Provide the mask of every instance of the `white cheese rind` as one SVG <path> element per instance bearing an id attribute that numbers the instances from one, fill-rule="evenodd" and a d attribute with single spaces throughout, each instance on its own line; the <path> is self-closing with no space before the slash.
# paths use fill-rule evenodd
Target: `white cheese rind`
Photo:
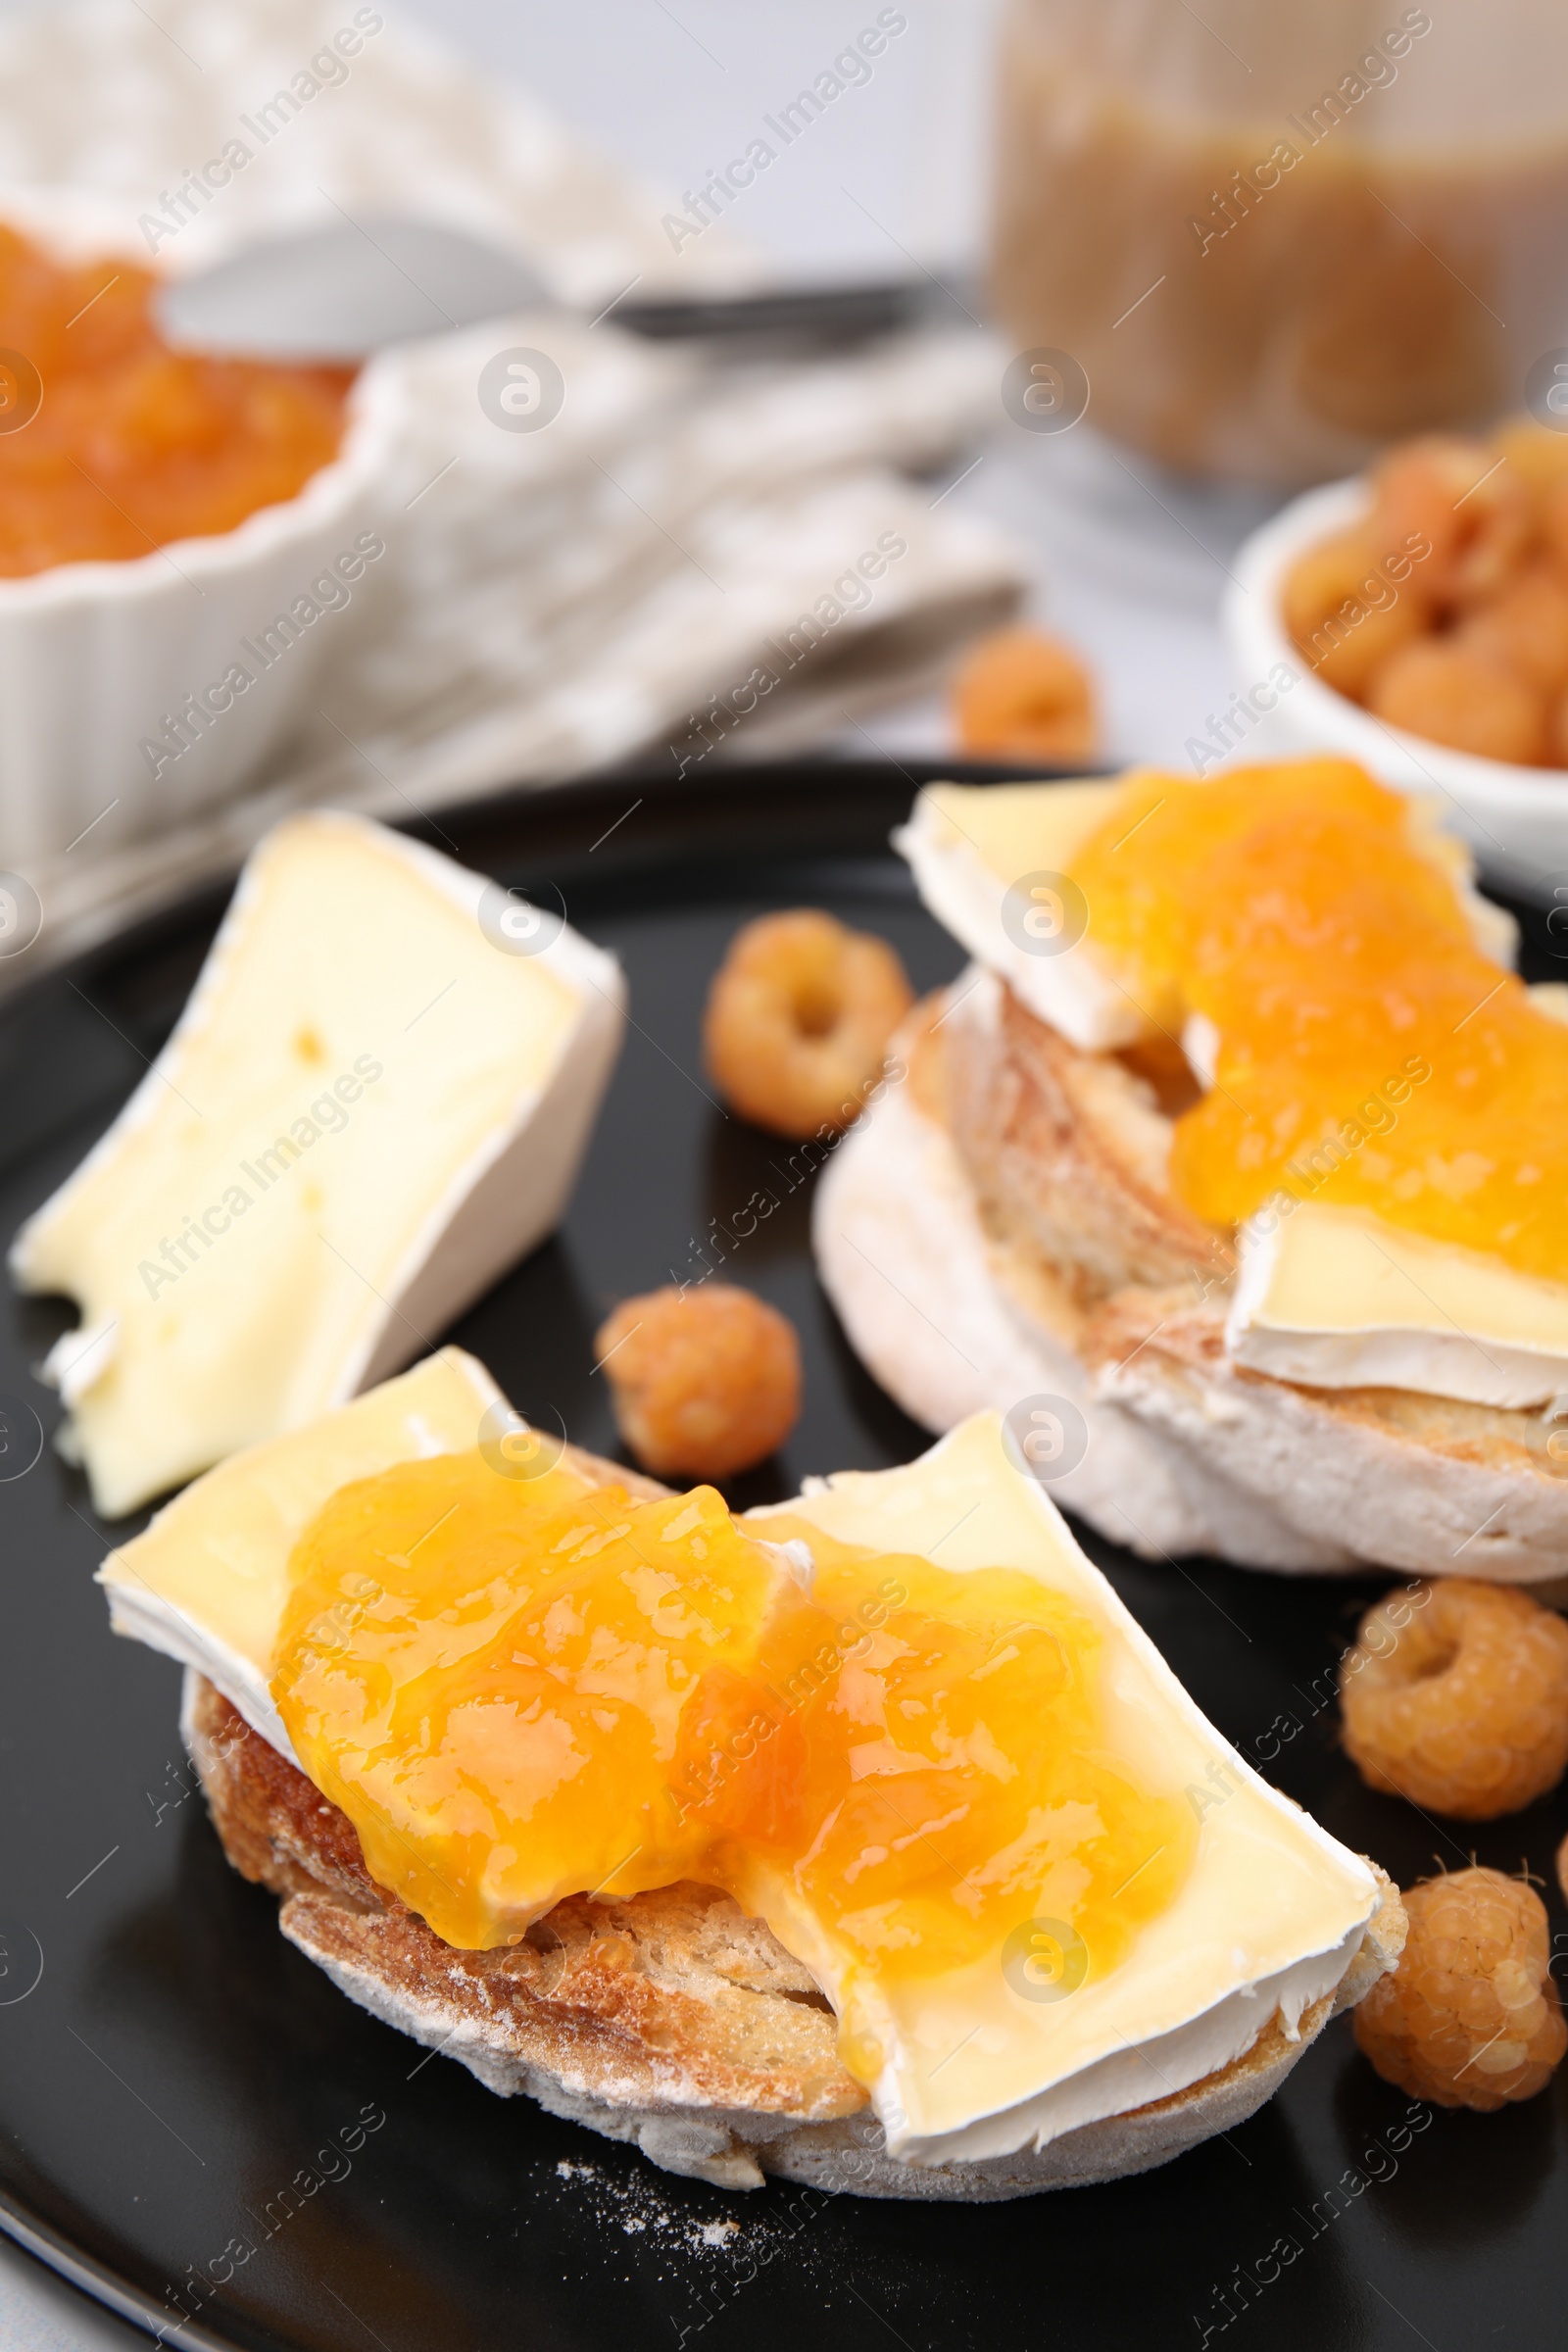
<path id="1" fill-rule="evenodd" d="M 1518 1410 L 1546 1405 L 1568 1390 L 1568 1288 L 1521 1273 L 1496 1259 L 1388 1225 L 1368 1212 L 1303 1203 L 1267 1235 L 1249 1236 L 1225 1335 L 1231 1359 L 1249 1369 L 1308 1388 L 1391 1388 Z"/>
<path id="2" fill-rule="evenodd" d="M 1070 2131 L 1138 2109 L 1205 2080 L 1250 2051 L 1276 2014 L 1293 2040 L 1304 2010 L 1337 1988 L 1359 1950 L 1366 1923 L 1356 1923 L 1330 1950 L 1309 1956 L 1255 1983 L 1240 1985 L 1191 2022 L 1142 2042 L 1112 2051 L 1033 2097 L 948 2132 L 922 2138 L 888 2131 L 889 2153 L 922 2168 L 1004 2156 L 1025 2148 L 1041 2149 Z M 878 2090 L 878 2111 L 899 2112 L 899 2075 L 892 2067 Z"/>
<path id="3" fill-rule="evenodd" d="M 509 956 L 480 927 L 484 878 L 393 832 L 359 818 L 321 811 L 279 825 L 250 859 L 189 1003 L 160 1056 L 100 1143 L 17 1238 L 10 1262 L 22 1287 L 75 1295 L 89 1328 L 67 1337 L 52 1356 L 100 1511 L 117 1517 L 272 1430 L 302 1425 L 411 1359 L 559 1220 L 617 1051 L 624 1017 L 624 986 L 615 960 L 564 927 L 534 957 Z"/>
<path id="4" fill-rule="evenodd" d="M 99 1581 L 109 1584 L 111 1630 L 120 1637 L 135 1640 L 206 1677 L 273 1749 L 298 1768 L 300 1762 L 271 1696 L 266 1676 L 252 1662 L 200 1623 L 182 1617 L 173 1606 L 155 1592 L 128 1583 L 112 1583 L 101 1571 Z"/>

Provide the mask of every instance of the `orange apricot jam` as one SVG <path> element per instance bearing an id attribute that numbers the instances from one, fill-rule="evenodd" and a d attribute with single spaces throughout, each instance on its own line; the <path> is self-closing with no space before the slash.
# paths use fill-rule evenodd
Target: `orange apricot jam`
<path id="1" fill-rule="evenodd" d="M 0 576 L 22 576 L 78 561 L 131 561 L 174 540 L 228 532 L 258 509 L 290 500 L 338 451 L 353 369 L 281 366 L 173 352 L 152 323 L 153 274 L 119 257 L 81 264 L 59 262 L 10 228 L 0 224 L 0 347 L 21 354 L 41 378 L 42 401 L 29 421 L 0 435 Z M 6 399 L 23 396 L 7 370 Z"/>
<path id="2" fill-rule="evenodd" d="M 1568 1281 L 1568 1027 L 1537 1008 L 1522 983 L 1479 951 L 1452 882 L 1419 844 L 1408 802 L 1348 761 L 1325 759 L 1228 771 L 1204 782 L 1143 774 L 1070 863 L 1090 906 L 1089 934 L 1154 1025 L 1177 1038 L 1191 1014 L 1205 1015 L 1219 1037 L 1214 1085 L 1177 1123 L 1170 1169 L 1177 1194 L 1216 1226 L 1241 1222 L 1277 1196 L 1367 1208 L 1393 1224 L 1500 1257 L 1526 1273 Z"/>
<path id="3" fill-rule="evenodd" d="M 1020 1570 L 945 1571 L 921 1557 L 862 1552 L 780 1513 L 760 1542 L 710 1488 L 651 1502 L 588 1485 L 563 1464 L 528 1482 L 498 1477 L 477 1451 L 409 1463 L 339 1491 L 299 1541 L 271 1686 L 303 1769 L 355 1822 L 369 1871 L 455 1945 L 479 1949 L 514 1941 L 567 1892 L 629 1894 L 689 1879 L 725 1888 L 757 1916 L 806 1907 L 825 1924 L 853 1978 L 924 1979 L 997 1953 L 1019 1921 L 1046 1914 L 1075 1927 L 1096 1976 L 1108 1973 L 1183 1881 L 1196 1844 L 1197 1821 L 1184 1799 L 1142 1792 L 1108 1749 L 1096 1693 L 1103 1638 L 1079 1606 Z M 816 1563 L 808 1592 L 777 1545 L 799 1534 Z"/>

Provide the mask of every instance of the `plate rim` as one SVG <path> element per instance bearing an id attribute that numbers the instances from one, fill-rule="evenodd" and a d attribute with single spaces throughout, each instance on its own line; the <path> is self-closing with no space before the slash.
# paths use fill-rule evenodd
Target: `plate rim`
<path id="1" fill-rule="evenodd" d="M 181 2321 L 170 2328 L 171 2313 L 159 2307 L 110 2268 L 78 2250 L 70 2238 L 28 2209 L 8 2185 L 0 2181 L 0 2229 L 10 2240 L 93 2300 L 135 2325 L 159 2341 L 174 2341 L 196 2347 L 196 2352 L 239 2352 L 239 2337 L 214 2335 L 198 2321 Z M 269 2328 L 268 2334 L 274 2343 L 282 2343 Z"/>
<path id="2" fill-rule="evenodd" d="M 1122 773 L 1121 765 L 988 761 L 926 756 L 810 756 L 714 765 L 703 775 L 674 779 L 634 764 L 547 784 L 512 783 L 442 808 L 436 814 L 378 819 L 391 829 L 455 854 L 444 833 L 525 822 L 531 808 L 552 822 L 591 808 L 628 788 L 676 805 L 741 801 L 761 811 L 802 786 L 828 792 L 860 786 L 883 793 L 902 786 L 912 795 L 929 783 L 946 780 L 980 786 L 1020 782 L 1054 784 Z M 87 2297 L 161 2342 L 191 2345 L 198 2352 L 248 2352 L 259 2343 L 296 2352 L 295 2338 L 279 2334 L 268 2318 L 231 2332 L 214 2332 L 202 2319 L 178 2319 L 124 2275 L 47 2219 L 27 2194 L 0 2179 L 0 2228 L 9 2239 Z M 213 912 L 216 918 L 246 858 L 237 855 L 220 877 L 204 879 L 24 981 L 0 1003 L 0 1032 L 33 1008 L 43 993 L 73 976 L 105 970 Z M 1512 897 L 1505 884 L 1482 874 L 1489 896 Z"/>

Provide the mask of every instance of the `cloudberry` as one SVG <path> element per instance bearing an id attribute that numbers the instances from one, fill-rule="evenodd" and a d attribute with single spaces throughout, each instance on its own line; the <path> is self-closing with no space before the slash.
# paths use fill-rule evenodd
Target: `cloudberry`
<path id="1" fill-rule="evenodd" d="M 1413 2095 L 1444 2107 L 1465 2106 L 1485 2113 L 1536 2094 L 1548 2082 L 1568 2043 L 1555 1982 L 1548 1973 L 1548 1932 L 1545 1908 L 1530 1886 L 1487 1868 L 1470 1868 L 1419 1885 L 1402 1895 L 1410 1928 L 1397 1969 L 1378 1981 L 1354 2011 L 1354 2037 L 1381 2076 Z"/>
<path id="2" fill-rule="evenodd" d="M 618 1428 L 638 1459 L 655 1474 L 718 1481 L 761 1461 L 781 1444 L 799 1417 L 802 1378 L 799 1348 L 794 1328 L 784 1317 L 751 1293 L 732 1286 L 710 1284 L 684 1294 L 671 1287 L 623 1301 L 598 1332 L 594 1346 L 611 1381 Z"/>
<path id="3" fill-rule="evenodd" d="M 1568 1623 L 1518 1590 L 1456 1578 L 1389 1594 L 1363 1618 L 1356 1645 L 1341 1667 L 1345 1745 L 1370 1787 L 1404 1796 L 1420 1807 L 1456 1818 L 1482 1821 L 1521 1809 L 1557 1783 L 1568 1763 Z"/>

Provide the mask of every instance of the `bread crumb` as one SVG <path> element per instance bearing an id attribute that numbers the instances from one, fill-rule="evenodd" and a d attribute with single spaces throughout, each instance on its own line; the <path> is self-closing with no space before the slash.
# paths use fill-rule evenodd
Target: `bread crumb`
<path id="1" fill-rule="evenodd" d="M 706 2246 L 715 2248 L 722 2246 L 732 2236 L 739 2234 L 739 2224 L 730 2218 L 705 2224 L 698 2234 L 698 2241 Z"/>

